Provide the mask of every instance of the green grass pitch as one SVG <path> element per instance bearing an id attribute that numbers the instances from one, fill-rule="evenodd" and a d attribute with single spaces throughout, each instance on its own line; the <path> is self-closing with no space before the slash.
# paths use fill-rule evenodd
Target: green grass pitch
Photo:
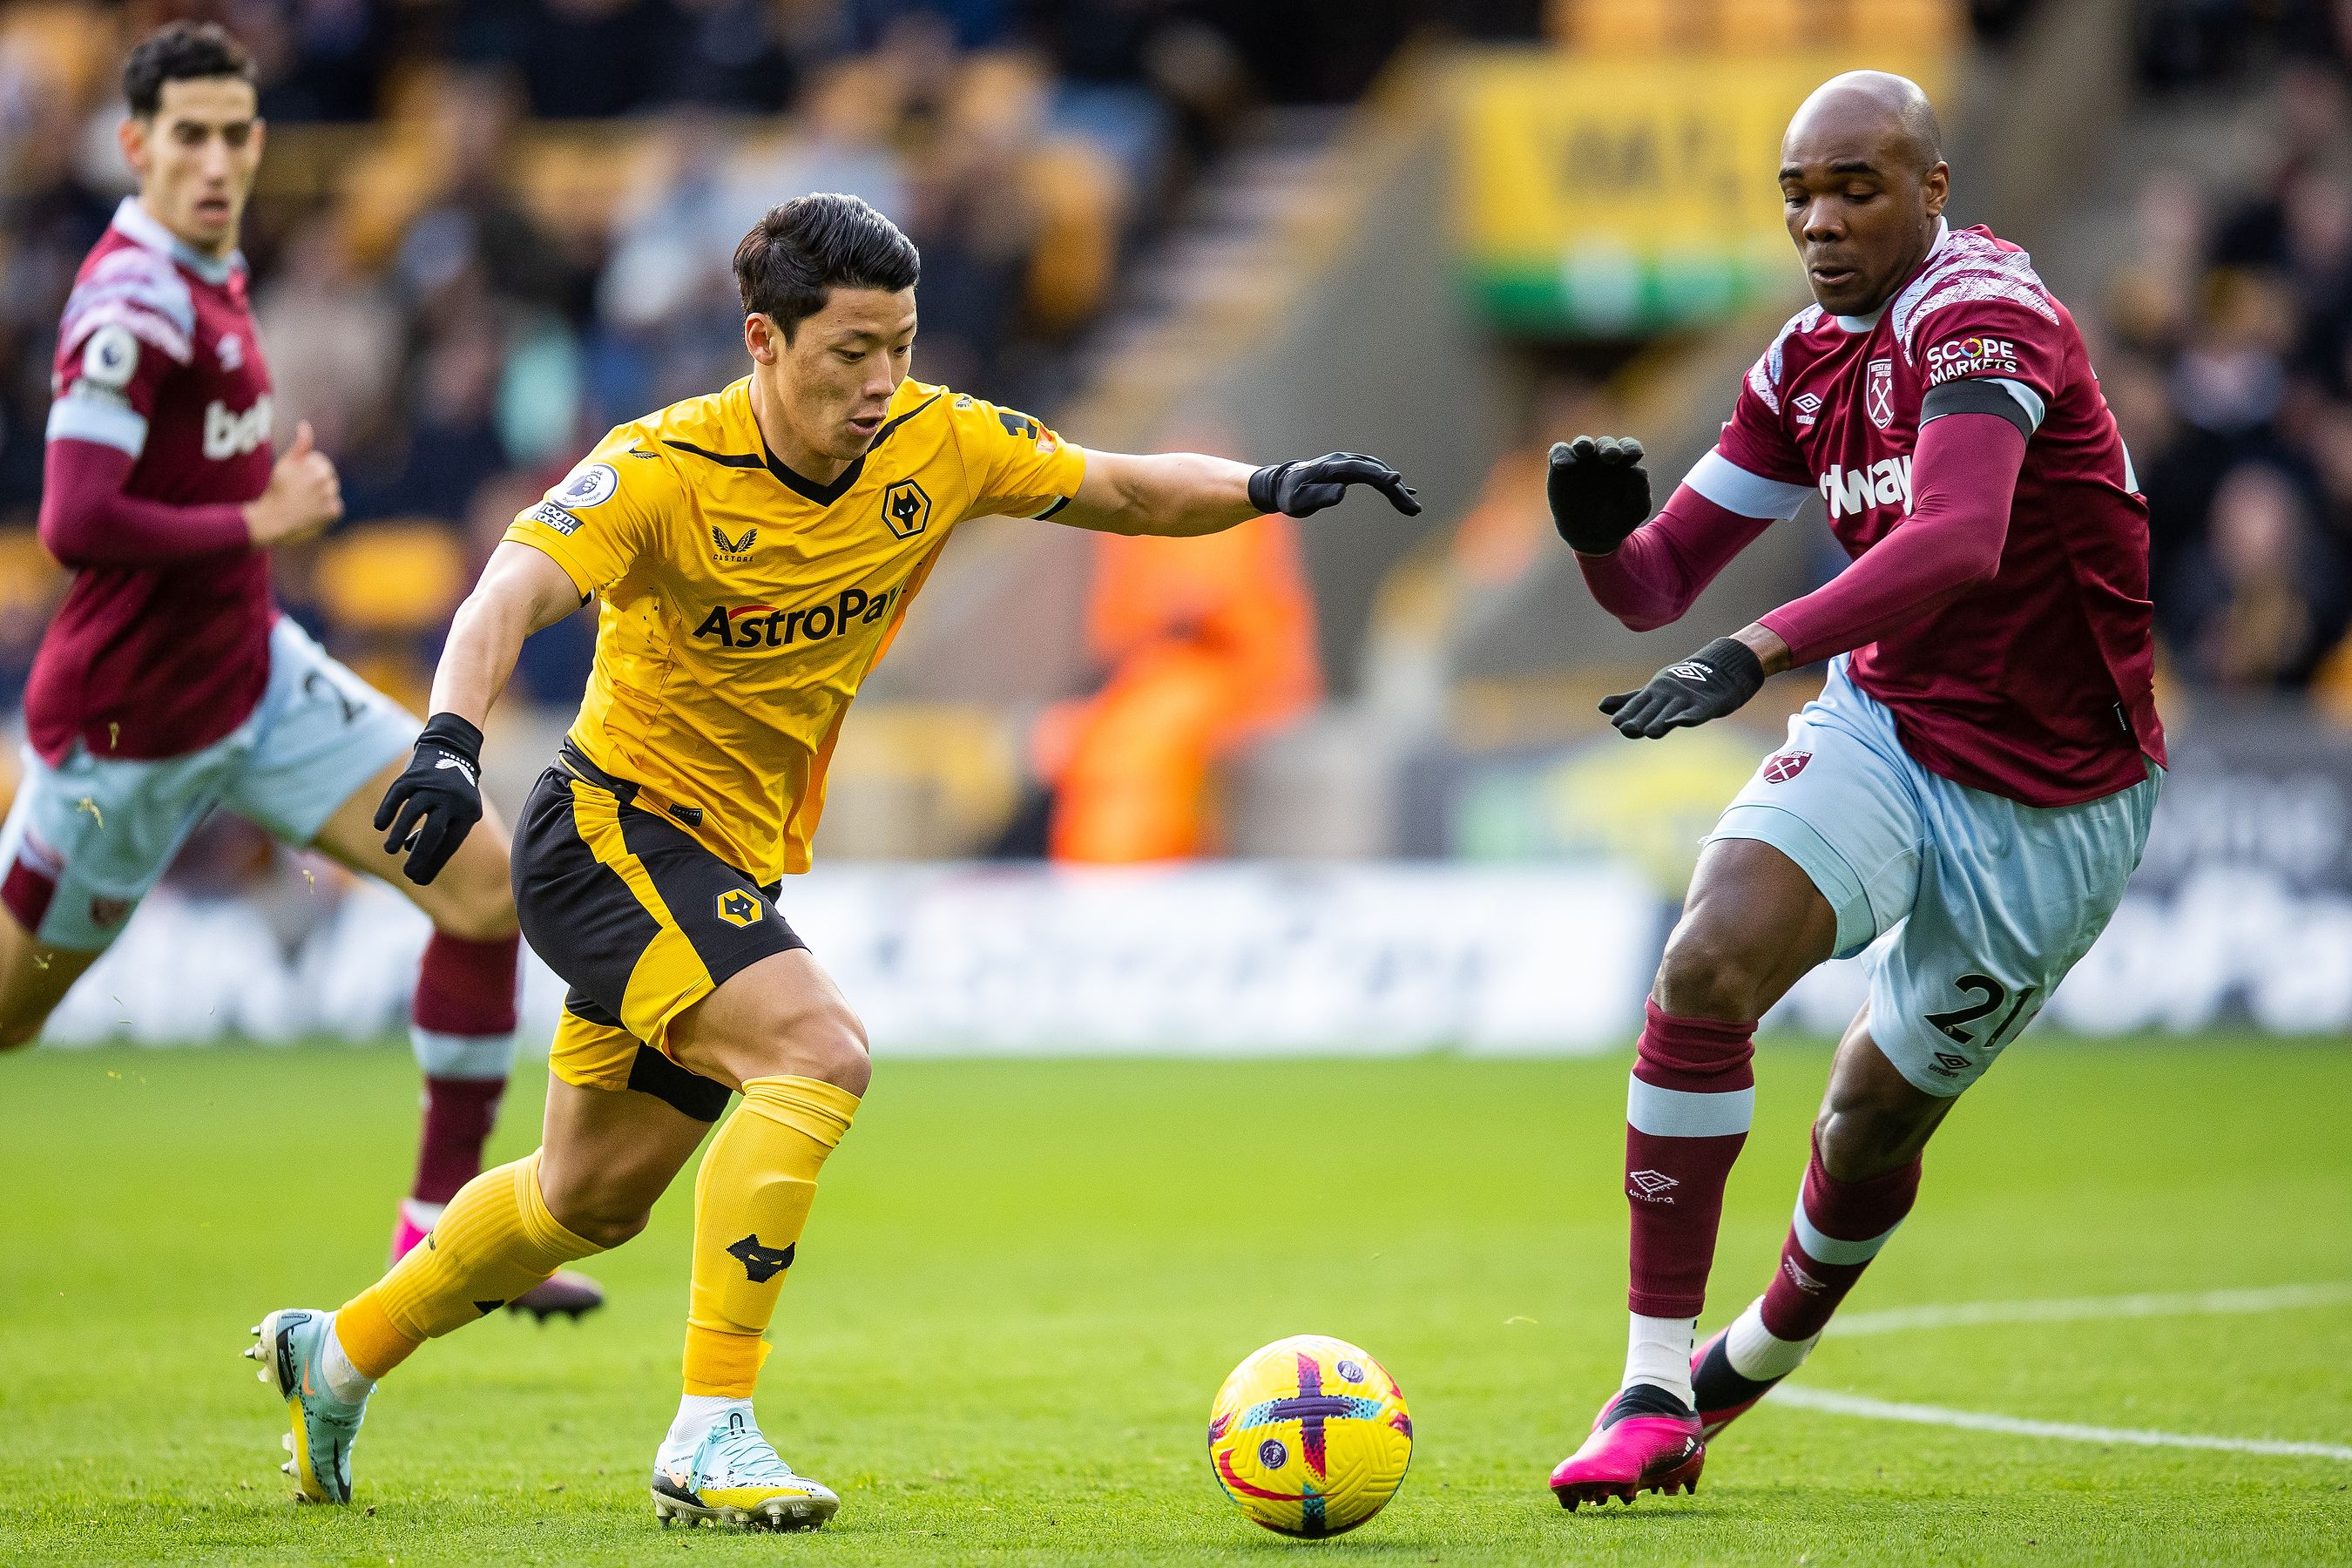
<path id="1" fill-rule="evenodd" d="M 1566 1515 L 1542 1485 L 1549 1467 L 1578 1442 L 1622 1355 L 1623 1061 L 889 1062 L 825 1184 L 780 1315 L 761 1411 L 783 1450 L 845 1496 L 835 1524 L 807 1538 L 661 1531 L 643 1481 L 676 1394 L 689 1220 L 684 1183 L 639 1241 L 595 1262 L 614 1304 L 582 1325 L 488 1321 L 425 1351 L 380 1392 L 357 1452 L 357 1506 L 297 1510 L 278 1470 L 280 1412 L 236 1354 L 265 1309 L 335 1303 L 374 1273 L 413 1147 L 415 1069 L 394 1047 L 32 1053 L 0 1068 L 0 1560 L 419 1563 L 2343 1563 L 2352 1552 L 2352 1461 L 2068 1442 L 1764 1405 L 1717 1445 L 1697 1497 Z M 1970 1096 L 1929 1153 L 1923 1201 L 1849 1309 L 2352 1281 L 2352 1050 L 2239 1040 L 2083 1045 L 2034 1036 Z M 2341 1301 L 2294 1310 L 1934 1328 L 1828 1341 L 1800 1381 L 1814 1388 L 2019 1417 L 2190 1434 L 2352 1444 L 2352 1311 Z M 1411 1398 L 1420 1445 L 1403 1492 L 1370 1526 L 1331 1542 L 1289 1543 L 1247 1524 L 1222 1499 L 1203 1458 L 1206 1407 L 1224 1372 L 1261 1342 L 1309 1330 L 1356 1339 L 1388 1362 Z M 1767 1045 L 1756 1132 L 1733 1182 L 1709 1329 L 1762 1287 L 1786 1220 L 1827 1058 L 1819 1047 Z M 533 1141 L 540 1072 L 526 1068 L 508 1099 L 500 1158 Z"/>

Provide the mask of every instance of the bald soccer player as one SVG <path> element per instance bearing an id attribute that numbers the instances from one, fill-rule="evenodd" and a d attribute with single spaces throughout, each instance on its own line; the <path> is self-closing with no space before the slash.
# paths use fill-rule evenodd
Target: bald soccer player
<path id="1" fill-rule="evenodd" d="M 2074 321 L 2012 244 L 1944 220 L 1949 177 L 1928 100 L 1904 78 L 1858 71 L 1832 79 L 1803 103 L 1785 134 L 1779 174 L 1787 222 L 1815 302 L 1791 319 L 1747 375 L 1724 433 L 1654 519 L 1638 442 L 1581 437 L 1551 449 L 1549 504 L 1596 600 L 1636 631 L 1674 623 L 1738 552 L 1817 493 L 1853 563 L 1834 580 L 1601 704 L 1623 736 L 1651 740 L 1732 713 L 1777 671 L 1828 658 L 1828 683 L 1729 806 L 1706 843 L 1655 979 L 1629 1089 L 1625 1177 L 1631 1220 L 1630 1348 L 1622 1386 L 1549 1484 L 1564 1506 L 1696 1487 L 1710 1440 L 1803 1362 L 1840 1302 L 1912 1206 L 1926 1142 L 1959 1095 L 2024 1028 L 2107 922 L 2143 850 L 2166 756 L 2152 687 L 2147 506 Z M 1727 1177 L 1749 1129 L 1755 1022 L 1810 969 L 1899 928 L 1836 1055 L 1790 1229 L 1767 1290 L 1694 1352 Z"/>

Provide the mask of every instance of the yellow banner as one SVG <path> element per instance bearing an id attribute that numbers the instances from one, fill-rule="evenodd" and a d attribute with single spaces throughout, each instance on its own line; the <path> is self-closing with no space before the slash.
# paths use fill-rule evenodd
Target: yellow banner
<path id="1" fill-rule="evenodd" d="M 1596 58 L 1553 51 L 1486 51 L 1461 58 L 1454 80 L 1456 225 L 1465 258 L 1490 302 L 1517 288 L 1528 314 L 1540 317 L 1537 296 L 1551 289 L 1560 315 L 1618 314 L 1631 325 L 1703 313 L 1711 302 L 1727 307 L 1752 291 L 1771 266 L 1797 274 L 1776 180 L 1780 141 L 1793 110 L 1826 78 L 1862 63 L 1914 76 L 1933 96 L 1944 73 L 1929 59 L 1858 61 L 1826 52 L 1740 58 L 1709 55 Z"/>

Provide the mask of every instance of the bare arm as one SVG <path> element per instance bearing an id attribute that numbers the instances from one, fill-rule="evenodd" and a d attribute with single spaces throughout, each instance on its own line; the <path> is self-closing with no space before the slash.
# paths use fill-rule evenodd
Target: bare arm
<path id="1" fill-rule="evenodd" d="M 1214 457 L 1190 453 L 1132 455 L 1089 450 L 1080 485 L 1069 506 L 1057 514 L 1054 521 L 1093 531 L 1122 534 L 1182 537 L 1219 532 L 1261 513 L 1247 495 L 1251 467 Z"/>
<path id="2" fill-rule="evenodd" d="M 1217 532 L 1273 510 L 1299 518 L 1337 503 L 1349 485 L 1366 484 L 1381 491 L 1401 512 L 1418 513 L 1421 505 L 1395 471 L 1375 458 L 1346 453 L 1257 468 L 1222 458 L 1192 453 L 1129 455 L 1090 450 L 1076 494 L 1054 520 L 1093 531 L 1134 535 L 1188 537 Z"/>
<path id="3" fill-rule="evenodd" d="M 475 589 L 456 613 L 436 674 L 429 702 L 434 714 L 454 714 L 479 730 L 511 675 L 525 638 L 580 609 L 583 600 L 565 570 L 551 556 L 525 543 L 501 542 L 488 563 Z"/>

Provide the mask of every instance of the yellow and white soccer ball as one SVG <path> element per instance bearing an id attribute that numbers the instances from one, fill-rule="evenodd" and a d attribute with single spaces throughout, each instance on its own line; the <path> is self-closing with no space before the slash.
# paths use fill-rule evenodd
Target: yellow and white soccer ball
<path id="1" fill-rule="evenodd" d="M 1245 1517 L 1272 1531 L 1293 1537 L 1320 1538 L 1350 1531 L 1376 1515 L 1400 1488 L 1410 1461 L 1413 1432 L 1404 1396 L 1386 1370 L 1362 1349 L 1328 1336 L 1299 1335 L 1274 1342 L 1245 1358 L 1226 1379 L 1213 1403 L 1209 1430 L 1209 1455 L 1219 1483 Z"/>

